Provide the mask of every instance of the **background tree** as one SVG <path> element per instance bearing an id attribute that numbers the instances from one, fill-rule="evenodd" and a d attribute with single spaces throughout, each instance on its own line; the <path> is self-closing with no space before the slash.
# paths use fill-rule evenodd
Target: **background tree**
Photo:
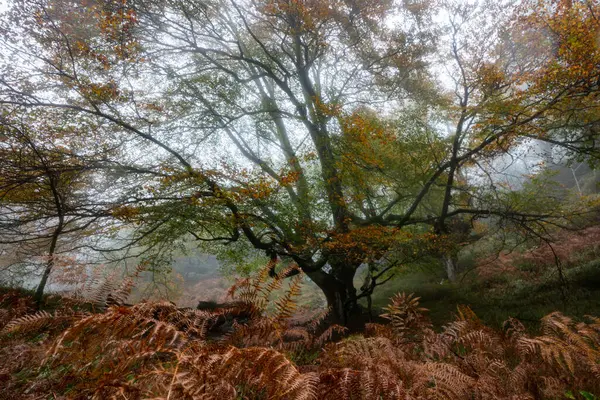
<path id="1" fill-rule="evenodd" d="M 101 178 L 93 174 L 110 149 L 101 148 L 92 153 L 88 147 L 77 143 L 77 129 L 67 122 L 65 113 L 43 112 L 43 118 L 37 113 L 26 115 L 14 109 L 5 108 L 0 120 L 0 244 L 8 246 L 12 256 L 7 264 L 1 267 L 6 270 L 16 267 L 23 273 L 26 265 L 32 265 L 37 274 L 42 263 L 41 279 L 35 294 L 36 301 L 40 302 L 49 277 L 56 264 L 65 263 L 75 268 L 86 260 L 73 258 L 76 249 L 90 246 L 99 240 L 101 233 L 106 227 L 106 220 L 109 215 L 102 200 L 108 194 L 101 194 L 95 190 L 101 189 Z"/>
<path id="2" fill-rule="evenodd" d="M 470 235 L 468 219 L 452 217 L 457 214 L 471 215 L 471 221 L 481 217 L 485 208 L 526 234 L 547 234 L 547 225 L 552 216 L 557 216 L 556 192 L 541 180 L 533 180 L 527 188 L 521 188 L 526 179 L 519 175 L 543 173 L 544 164 L 520 158 L 542 141 L 567 151 L 567 158 L 585 158 L 592 161 L 598 157 L 593 131 L 598 124 L 597 102 L 588 96 L 595 78 L 588 65 L 597 65 L 598 47 L 590 44 L 599 30 L 593 4 L 583 2 L 574 7 L 564 2 L 549 1 L 531 2 L 448 2 L 441 3 L 448 19 L 447 32 L 441 42 L 440 63 L 447 71 L 450 103 L 441 109 L 449 135 L 451 157 L 446 177 L 447 181 L 436 227 L 436 232 L 449 234 L 455 243 L 467 244 L 481 235 Z M 456 253 L 460 246 L 451 246 L 443 259 L 451 281 L 456 267 Z M 585 212 L 585 204 L 579 209 L 572 203 L 570 209 L 571 222 L 580 212 Z M 482 151 L 472 157 L 461 157 L 483 147 Z M 537 189 L 537 198 L 531 203 L 531 188 Z M 568 53 L 578 53 L 578 60 L 569 59 Z M 526 168 L 520 171 L 513 165 L 518 162 Z"/>

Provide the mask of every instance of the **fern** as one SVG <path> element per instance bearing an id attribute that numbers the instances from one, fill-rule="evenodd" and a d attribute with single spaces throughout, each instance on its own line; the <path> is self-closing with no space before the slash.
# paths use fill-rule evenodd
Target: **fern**
<path id="1" fill-rule="evenodd" d="M 401 338 L 412 339 L 420 334 L 424 328 L 428 328 L 430 324 L 423 314 L 429 310 L 419 307 L 419 297 L 416 297 L 412 294 L 399 293 L 392 297 L 389 305 L 384 308 L 385 313 L 380 316 L 390 320 L 392 328 L 397 336 Z"/>
<path id="2" fill-rule="evenodd" d="M 54 317 L 53 315 L 45 311 L 39 311 L 33 314 L 28 314 L 10 321 L 5 325 L 3 329 L 0 333 L 4 334 L 11 333 L 18 331 L 37 331 L 42 327 L 50 322 Z"/>
<path id="3" fill-rule="evenodd" d="M 563 398 L 567 392 L 577 399 L 600 392 L 600 318 L 589 317 L 584 321 L 576 321 L 559 313 L 552 313 L 542 319 L 542 335 L 532 337 L 518 320 L 509 318 L 501 332 L 486 327 L 468 307 L 459 307 L 455 321 L 446 325 L 440 333 L 434 332 L 415 295 L 396 295 L 386 310 L 390 325 L 369 324 L 366 336 L 357 335 L 335 342 L 331 341 L 345 333 L 343 327 L 326 325 L 327 311 L 320 312 L 302 326 L 294 321 L 293 314 L 301 276 L 297 275 L 271 308 L 269 302 L 275 289 L 280 290 L 287 271 L 272 279 L 267 272 L 243 281 L 233 292 L 238 301 L 210 312 L 177 307 L 170 302 L 143 302 L 133 306 L 113 305 L 98 313 L 88 314 L 69 311 L 67 306 L 52 314 L 19 307 L 17 315 L 10 309 L 1 313 L 7 321 L 0 334 L 0 357 L 7 362 L 0 364 L 0 381 L 15 398 L 46 398 L 56 393 L 68 397 L 75 393 L 78 398 L 103 399 L 117 398 L 169 400 L 263 398 L 283 400 L 308 399 L 350 399 L 354 400 L 407 399 L 544 399 Z M 223 318 L 233 318 L 231 333 L 215 341 L 207 335 Z M 41 335 L 45 340 L 33 340 L 27 335 Z M 23 376 L 32 383 L 23 384 Z"/>
<path id="4" fill-rule="evenodd" d="M 182 399 L 194 399 L 201 398 L 214 399 L 218 398 L 235 399 L 239 388 L 243 388 L 255 395 L 261 394 L 270 399 L 295 399 L 302 400 L 317 399 L 315 390 L 317 377 L 313 374 L 303 374 L 282 354 L 274 350 L 263 348 L 250 348 L 240 349 L 233 347 L 228 347 L 225 351 L 217 353 L 205 351 L 181 353 L 178 358 L 176 369 L 170 374 L 164 371 L 171 378 L 168 385 L 164 390 L 171 394 L 171 398 Z"/>

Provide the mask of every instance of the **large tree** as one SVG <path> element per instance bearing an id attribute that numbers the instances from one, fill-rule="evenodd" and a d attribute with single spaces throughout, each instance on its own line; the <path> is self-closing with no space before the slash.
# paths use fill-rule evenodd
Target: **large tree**
<path id="1" fill-rule="evenodd" d="M 561 210 L 518 202 L 509 191 L 488 190 L 476 179 L 468 179 L 468 170 L 534 136 L 565 144 L 578 151 L 587 143 L 570 139 L 588 137 L 575 128 L 551 130 L 550 121 L 558 121 L 566 109 L 587 119 L 597 115 L 578 108 L 598 93 L 597 77 L 585 62 L 598 66 L 598 42 L 572 40 L 579 30 L 567 30 L 551 42 L 563 50 L 534 60 L 516 56 L 505 62 L 493 52 L 504 52 L 508 43 L 515 43 L 513 55 L 521 55 L 524 44 L 545 29 L 546 18 L 585 26 L 598 34 L 597 6 L 576 2 L 565 17 L 563 2 L 547 1 L 542 15 L 523 4 L 509 29 L 480 30 L 479 34 L 498 37 L 486 50 L 476 30 L 459 40 L 458 18 L 450 22 L 450 50 L 456 69 L 448 68 L 456 82 L 455 101 L 431 77 L 429 66 L 438 30 L 430 18 L 435 11 L 429 2 L 272 0 L 222 1 L 147 0 L 102 2 L 96 1 L 37 0 L 12 2 L 13 7 L 2 19 L 2 105 L 30 109 L 68 110 L 78 118 L 96 120 L 121 146 L 120 168 L 130 173 L 118 182 L 128 203 L 112 211 L 114 216 L 139 226 L 138 234 L 147 240 L 168 241 L 184 237 L 224 244 L 243 241 L 271 257 L 291 259 L 321 288 L 336 317 L 343 320 L 356 310 L 358 297 L 370 295 L 389 267 L 378 262 L 392 252 L 443 250 L 453 219 L 495 216 L 516 224 L 534 224 L 561 219 Z M 363 262 L 371 264 L 370 280 L 358 291 L 353 283 L 356 271 Z M 546 75 L 567 62 L 570 74 Z M 455 10 L 453 16 L 468 14 L 467 10 Z"/>

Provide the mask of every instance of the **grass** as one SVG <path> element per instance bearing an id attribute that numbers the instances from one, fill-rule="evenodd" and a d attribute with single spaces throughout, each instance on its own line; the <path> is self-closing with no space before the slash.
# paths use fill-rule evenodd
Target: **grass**
<path id="1" fill-rule="evenodd" d="M 520 279 L 514 279 L 509 275 L 501 275 L 486 281 L 471 277 L 467 277 L 461 282 L 453 284 L 443 281 L 443 271 L 436 272 L 421 270 L 410 271 L 376 291 L 373 297 L 373 308 L 378 309 L 386 305 L 393 294 L 399 292 L 412 292 L 421 297 L 421 305 L 429 309 L 429 314 L 435 326 L 439 327 L 452 319 L 458 305 L 468 305 L 486 324 L 497 328 L 509 317 L 516 317 L 531 328 L 536 328 L 539 324 L 539 319 L 551 312 L 557 310 L 569 315 L 580 318 L 587 314 L 600 315 L 600 259 L 565 270 L 566 286 L 560 281 L 555 268 L 551 268 L 536 282 L 530 282 Z"/>

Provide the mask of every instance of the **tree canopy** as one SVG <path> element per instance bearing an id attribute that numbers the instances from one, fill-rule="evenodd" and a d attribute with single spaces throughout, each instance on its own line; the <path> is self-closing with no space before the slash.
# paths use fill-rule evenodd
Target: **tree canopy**
<path id="1" fill-rule="evenodd" d="M 94 216 L 109 214 L 123 225 L 135 227 L 133 243 L 167 243 L 184 238 L 221 244 L 241 242 L 268 255 L 275 269 L 278 258 L 292 261 L 322 289 L 335 315 L 344 321 L 357 309 L 357 302 L 388 278 L 395 258 L 452 253 L 454 227 L 492 218 L 534 233 L 566 222 L 591 204 L 571 204 L 566 211 L 551 191 L 509 190 L 501 175 L 493 170 L 494 159 L 536 139 L 563 147 L 574 157 L 594 159 L 600 112 L 597 99 L 600 87 L 600 7 L 594 1 L 548 0 L 512 2 L 498 6 L 458 1 L 266 0 L 31 0 L 12 0 L 0 23 L 0 113 L 5 119 L 17 115 L 27 119 L 27 130 L 37 137 L 48 134 L 52 146 L 62 146 L 69 164 L 110 176 L 113 187 Z M 21 133 L 2 120 L 1 150 L 13 154 L 24 151 L 28 143 L 12 144 Z M 369 264 L 370 279 L 358 291 L 353 280 L 360 265 Z M 20 194 L 52 204 L 46 193 L 31 193 L 22 185 Z M 46 177 L 54 176 L 61 167 L 50 166 Z M 4 195 L 2 208 L 16 198 Z M 78 185 L 67 178 L 66 185 L 73 191 Z M 60 206 L 54 215 L 62 229 Z M 65 120 L 70 121 L 71 129 L 60 129 Z"/>

